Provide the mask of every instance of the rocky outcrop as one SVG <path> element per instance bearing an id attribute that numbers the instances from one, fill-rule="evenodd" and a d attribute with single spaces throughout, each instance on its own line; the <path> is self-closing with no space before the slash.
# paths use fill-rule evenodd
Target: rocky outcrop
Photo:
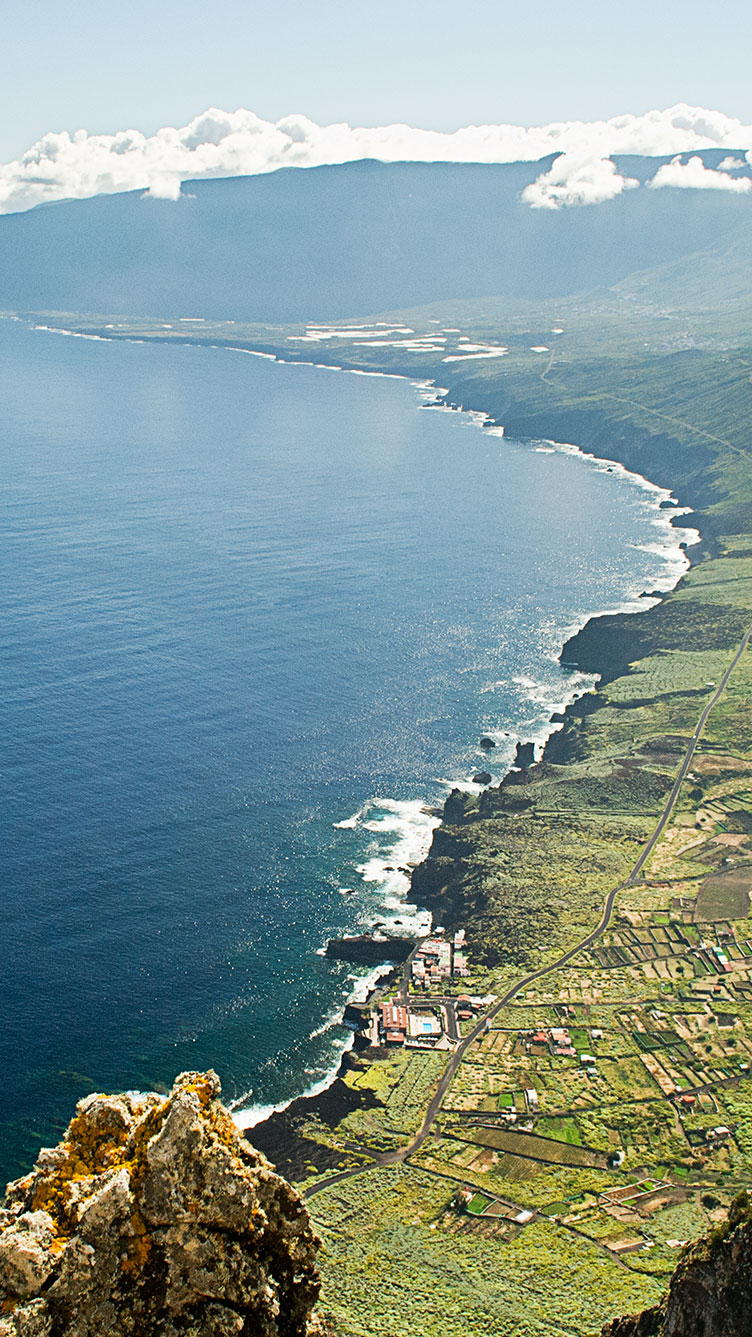
<path id="1" fill-rule="evenodd" d="M 732 1203 L 727 1221 L 713 1229 L 707 1236 L 686 1250 L 671 1281 L 668 1295 L 659 1305 L 635 1316 L 618 1319 L 602 1328 L 603 1337 L 744 1337 L 752 1332 L 752 1206 L 745 1192 Z"/>
<path id="2" fill-rule="evenodd" d="M 448 825 L 453 826 L 462 824 L 473 819 L 477 814 L 477 797 L 465 791 L 453 788 L 445 801 L 442 816 L 442 827 L 437 828 L 434 832 L 431 849 L 432 853 L 442 853 L 442 842 L 444 838 L 444 827 Z"/>
<path id="3" fill-rule="evenodd" d="M 413 950 L 416 942 L 415 938 L 383 936 L 362 935 L 328 940 L 325 956 L 335 959 L 357 964 L 371 965 L 404 962 Z"/>
<path id="4" fill-rule="evenodd" d="M 523 771 L 527 770 L 534 764 L 535 758 L 535 744 L 531 742 L 527 742 L 523 743 L 518 741 L 516 747 L 516 751 L 513 765 Z"/>
<path id="5" fill-rule="evenodd" d="M 318 1244 L 301 1198 L 241 1136 L 219 1100 L 220 1080 L 212 1072 L 181 1074 L 168 1097 L 156 1094 L 92 1095 L 82 1101 L 60 1145 L 41 1152 L 32 1173 L 9 1185 L 0 1217 L 0 1337 L 218 1337 L 312 1337 L 311 1311 L 319 1290 L 315 1259 Z"/>
<path id="6" fill-rule="evenodd" d="M 605 614 L 592 618 L 564 644 L 560 657 L 562 664 L 589 673 L 596 673 L 607 683 L 629 671 L 632 662 L 667 650 L 681 650 L 688 645 L 699 644 L 705 649 L 730 650 L 738 644 L 746 629 L 746 611 L 728 606 L 677 600 L 666 601 L 640 613 Z"/>

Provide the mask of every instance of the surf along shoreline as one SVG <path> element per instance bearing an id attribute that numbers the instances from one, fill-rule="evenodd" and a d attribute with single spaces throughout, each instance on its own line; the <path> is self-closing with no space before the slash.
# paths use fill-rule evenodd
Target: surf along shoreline
<path id="1" fill-rule="evenodd" d="M 551 730 L 535 768 L 522 772 L 512 765 L 497 787 L 483 791 L 479 808 L 465 790 L 453 789 L 445 801 L 442 816 L 425 859 L 413 871 L 409 901 L 432 911 L 435 922 L 441 921 L 450 933 L 462 920 L 463 884 L 472 873 L 472 858 L 460 849 L 455 868 L 446 877 L 446 860 L 456 852 L 457 832 L 473 819 L 481 822 L 489 810 L 482 805 L 483 796 L 504 795 L 514 803 L 516 794 L 525 795 L 522 787 L 535 771 L 543 770 L 554 759 L 565 766 L 569 729 L 583 719 L 582 702 L 598 694 L 598 687 L 575 698 L 562 713 L 555 712 L 550 720 Z M 333 1128 L 352 1111 L 379 1103 L 365 1098 L 342 1079 L 349 1069 L 359 1067 L 359 1059 L 377 1059 L 374 1053 L 357 1049 L 355 1032 L 351 1043 L 346 1048 L 332 1077 L 321 1082 L 313 1091 L 297 1097 L 253 1124 L 242 1125 L 248 1138 L 287 1177 L 298 1181 L 309 1177 L 312 1164 L 318 1172 L 336 1169 L 341 1165 L 341 1153 L 305 1136 L 303 1125 L 312 1119 Z M 380 996 L 392 992 L 399 983 L 403 968 L 398 965 L 388 969 L 368 991 L 362 1007 L 364 1012 Z M 592 617 L 585 626 L 593 633 L 598 623 L 616 615 L 605 614 Z M 561 650 L 572 654 L 579 632 Z M 351 1004 L 347 1005 L 342 1019 L 356 1018 Z M 444 913 L 447 904 L 455 901 L 456 911 Z M 622 616 L 639 616 L 637 609 Z M 471 935 L 468 944 L 472 953 L 474 943 Z"/>
<path id="2" fill-rule="evenodd" d="M 627 630 L 615 652 L 613 631 L 623 630 L 622 619 L 643 619 L 661 609 L 686 580 L 687 570 L 671 590 L 651 593 L 653 608 L 595 615 L 563 645 L 560 661 L 600 678 L 599 684 L 572 699 L 563 712 L 554 712 L 540 762 L 528 772 L 507 771 L 499 786 L 478 796 L 453 789 L 444 805 L 443 815 L 426 858 L 414 869 L 409 900 L 438 914 L 447 928 L 452 928 L 452 906 L 456 906 L 455 922 L 462 915 L 461 902 L 473 856 L 463 852 L 453 873 L 447 880 L 446 862 L 456 841 L 455 831 L 483 821 L 492 813 L 496 796 L 514 803 L 524 792 L 519 786 L 551 765 L 566 766 L 577 752 L 574 740 L 598 705 L 604 685 L 629 667 L 631 638 Z M 666 449 L 656 451 L 652 436 L 649 460 L 638 431 L 620 431 L 606 413 L 543 412 L 532 394 L 527 402 L 507 402 L 501 374 L 481 385 L 473 381 L 457 382 L 444 391 L 436 388 L 438 378 L 420 369 L 391 366 L 383 369 L 316 360 L 308 364 L 326 369 L 403 378 L 432 393 L 432 406 L 475 414 L 487 428 L 505 429 L 506 435 L 522 442 L 577 442 L 576 450 L 599 463 L 614 463 L 676 498 L 693 512 L 691 524 L 700 530 L 701 540 L 687 556 L 689 570 L 712 552 L 712 533 L 709 545 L 698 502 L 707 500 L 676 479 L 677 443 L 666 436 Z M 332 1127 L 365 1100 L 341 1079 L 354 1060 L 351 1046 L 342 1055 L 336 1074 L 323 1078 L 311 1092 L 300 1095 L 248 1128 L 250 1139 L 292 1178 L 305 1178 L 308 1163 L 325 1170 L 338 1165 L 342 1154 L 300 1135 L 300 1125 L 313 1117 Z M 80 331 L 47 324 L 48 331 L 116 341 L 121 339 L 227 348 L 294 364 L 308 359 L 284 356 L 279 345 L 254 348 L 212 337 L 190 337 L 181 331 L 180 340 L 143 332 L 114 331 L 87 323 Z M 398 972 L 393 970 L 370 989 L 367 1002 L 393 983 Z M 608 456 L 601 455 L 603 439 L 609 441 Z M 675 509 L 672 519 L 687 512 Z M 476 945 L 469 934 L 470 950 Z"/>
<path id="3" fill-rule="evenodd" d="M 587 705 L 611 679 L 629 668 L 630 660 L 627 651 L 616 660 L 609 654 L 601 664 L 597 647 L 600 627 L 611 628 L 619 619 L 640 617 L 661 606 L 683 583 L 690 569 L 707 555 L 699 522 L 703 517 L 679 496 L 680 490 L 668 478 L 656 484 L 628 461 L 630 452 L 602 454 L 557 440 L 553 435 L 528 435 L 510 427 L 506 434 L 518 442 L 572 449 L 597 465 L 615 465 L 667 495 L 659 505 L 673 508 L 667 522 L 687 531 L 686 538 L 677 537 L 676 548 L 683 551 L 687 564 L 671 588 L 644 592 L 650 603 L 641 607 L 632 601 L 620 611 L 595 614 L 563 644 L 558 662 L 597 678 L 594 686 L 577 689 L 563 711 L 556 710 L 549 716 L 547 735 L 538 761 L 531 767 L 510 765 L 498 785 L 474 792 L 454 787 L 447 797 L 427 855 L 413 870 L 407 902 L 440 917 L 449 932 L 460 923 L 461 912 L 446 915 L 446 882 L 440 900 L 434 896 L 435 870 L 444 860 L 452 832 L 474 818 L 483 822 L 485 802 L 493 795 L 519 794 L 532 775 L 545 770 L 552 763 L 567 765 L 572 733 L 598 704 Z M 250 1141 L 267 1156 L 286 1177 L 299 1181 L 308 1178 L 313 1165 L 318 1173 L 341 1166 L 341 1151 L 305 1136 L 304 1125 L 312 1119 L 333 1128 L 353 1110 L 379 1103 L 348 1085 L 342 1078 L 351 1067 L 378 1056 L 361 1048 L 359 1060 L 355 1032 L 334 1073 L 311 1090 L 278 1107 L 257 1122 L 244 1124 L 241 1111 L 235 1112 Z M 508 427 L 481 407 L 460 402 L 450 390 L 437 389 L 434 383 L 406 372 L 398 373 L 433 395 L 424 406 L 471 413 L 485 429 Z M 402 974 L 402 965 L 388 966 L 367 991 L 362 1006 L 364 1011 L 380 996 L 396 988 Z M 381 372 L 330 364 L 309 364 L 362 374 L 395 376 L 395 372 Z M 342 1019 L 356 1022 L 356 1012 L 348 1002 Z M 518 758 L 528 741 L 518 738 Z M 461 898 L 462 890 L 459 881 L 455 886 Z"/>

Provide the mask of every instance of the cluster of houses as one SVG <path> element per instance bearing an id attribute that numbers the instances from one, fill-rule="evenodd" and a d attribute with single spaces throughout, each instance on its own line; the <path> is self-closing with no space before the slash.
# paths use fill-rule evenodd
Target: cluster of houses
<path id="1" fill-rule="evenodd" d="M 369 1027 L 371 1044 L 392 1047 L 402 1046 L 408 1049 L 452 1049 L 461 1038 L 459 1023 L 472 1020 L 487 1000 L 464 994 L 441 998 L 443 983 L 470 974 L 465 951 L 466 934 L 462 928 L 449 937 L 441 927 L 419 944 L 410 963 L 411 983 L 416 994 L 433 994 L 435 1001 L 401 996 L 379 1002 L 371 1011 Z"/>
<path id="2" fill-rule="evenodd" d="M 457 996 L 456 1000 L 439 1000 L 431 1007 L 424 1001 L 421 1005 L 399 997 L 381 1001 L 371 1014 L 371 1043 L 390 1047 L 403 1046 L 409 1049 L 452 1049 L 461 1037 L 457 1023 L 474 1019 L 488 1000 L 464 994 Z"/>
<path id="3" fill-rule="evenodd" d="M 528 1053 L 535 1048 L 548 1047 L 550 1054 L 571 1057 L 576 1057 L 576 1051 L 572 1043 L 569 1030 L 564 1027 L 545 1028 L 541 1027 L 537 1029 L 520 1033 Z"/>
<path id="4" fill-rule="evenodd" d="M 414 987 L 424 990 L 453 978 L 467 976 L 469 972 L 465 950 L 465 931 L 461 929 L 450 938 L 442 936 L 437 929 L 433 937 L 425 939 L 416 952 L 412 964 L 412 980 Z"/>
<path id="5" fill-rule="evenodd" d="M 539 1027 L 537 1029 L 521 1032 L 520 1037 L 524 1044 L 527 1053 L 541 1052 L 544 1047 L 554 1056 L 576 1058 L 577 1054 L 568 1027 L 553 1027 L 549 1028 Z M 580 1053 L 579 1058 L 581 1065 L 586 1068 L 594 1068 L 597 1064 L 597 1058 L 591 1053 Z M 603 1031 L 594 1027 L 589 1033 L 592 1040 L 602 1039 Z"/>
<path id="6" fill-rule="evenodd" d="M 727 974 L 732 972 L 732 966 L 728 956 L 719 945 L 709 945 L 702 942 L 698 949 L 698 953 L 704 952 L 712 954 L 721 972 Z"/>
<path id="7" fill-rule="evenodd" d="M 712 990 L 719 991 L 722 987 L 721 982 L 716 980 L 718 975 L 728 975 L 733 973 L 733 965 L 727 952 L 721 944 L 702 941 L 695 946 L 691 948 L 691 953 L 705 968 L 710 975 L 710 979 L 699 976 L 694 982 L 692 987 L 696 991 L 703 989 L 708 992 Z M 723 937 L 726 947 L 735 943 L 733 934 L 727 933 L 719 933 L 719 937 Z"/>
<path id="8" fill-rule="evenodd" d="M 379 1004 L 377 1018 L 377 1037 L 378 1043 L 392 1047 L 403 1046 L 409 1049 L 451 1049 L 453 1045 L 444 1031 L 441 1020 L 433 1011 L 416 1011 L 397 1001 L 386 1001 Z"/>

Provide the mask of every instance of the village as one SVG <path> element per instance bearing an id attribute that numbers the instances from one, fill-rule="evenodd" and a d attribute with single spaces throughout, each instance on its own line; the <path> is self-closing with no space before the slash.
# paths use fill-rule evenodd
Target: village
<path id="1" fill-rule="evenodd" d="M 405 963 L 399 989 L 393 996 L 380 999 L 371 1010 L 367 1036 L 371 1045 L 412 1050 L 452 1051 L 462 1039 L 462 1027 L 476 1019 L 481 1011 L 495 1001 L 493 997 L 475 995 L 454 991 L 458 982 L 470 975 L 465 948 L 465 930 L 459 929 L 450 936 L 437 927 L 430 937 L 421 940 Z"/>
<path id="2" fill-rule="evenodd" d="M 544 1222 L 631 1266 L 665 1273 L 680 1245 L 723 1214 L 719 1184 L 735 1182 L 752 1148 L 752 935 L 736 883 L 714 875 L 714 904 L 709 909 L 701 887 L 656 881 L 631 890 L 600 940 L 505 1003 L 505 977 L 474 964 L 463 929 L 435 929 L 417 945 L 362 1015 L 360 1035 L 344 1083 L 364 1105 L 319 1134 L 355 1168 L 360 1154 L 387 1158 L 419 1129 L 430 1094 L 459 1049 L 461 1058 L 431 1134 L 410 1157 L 411 1172 L 448 1193 L 431 1229 L 510 1242 Z"/>

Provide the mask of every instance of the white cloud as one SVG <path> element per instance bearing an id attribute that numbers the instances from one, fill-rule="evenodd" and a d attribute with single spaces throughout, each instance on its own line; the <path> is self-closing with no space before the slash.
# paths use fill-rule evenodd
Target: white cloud
<path id="1" fill-rule="evenodd" d="M 733 171 L 744 168 L 746 164 L 744 159 L 737 158 L 732 156 L 728 156 L 718 164 L 717 170 L 726 172 Z"/>
<path id="2" fill-rule="evenodd" d="M 557 209 L 563 206 L 593 204 L 601 203 L 614 198 L 624 190 L 638 186 L 639 182 L 635 179 L 622 176 L 609 158 L 565 152 L 556 159 L 548 172 L 540 176 L 522 192 L 522 199 L 533 208 Z"/>
<path id="3" fill-rule="evenodd" d="M 563 122 L 532 128 L 503 124 L 470 126 L 448 134 L 396 124 L 378 128 L 356 128 L 343 123 L 320 126 L 299 113 L 271 123 L 244 109 L 232 112 L 210 109 L 182 128 L 165 127 L 149 137 L 133 129 L 109 135 L 49 132 L 17 160 L 0 167 L 0 212 L 23 210 L 41 202 L 135 189 L 163 198 L 177 198 L 181 180 L 262 173 L 284 166 L 310 166 L 372 157 L 384 161 L 531 162 L 554 153 L 564 154 L 567 162 L 535 183 L 539 190 L 531 202 L 543 207 L 611 198 L 626 186 L 607 161 L 614 154 L 660 155 L 679 154 L 712 147 L 752 152 L 752 127 L 722 113 L 680 104 L 672 108 L 594 122 Z"/>
<path id="4" fill-rule="evenodd" d="M 728 169 L 723 171 L 706 168 L 700 157 L 691 157 L 685 165 L 678 156 L 670 164 L 662 165 L 648 184 L 653 188 L 670 187 L 722 190 L 739 193 L 745 193 L 752 190 L 752 180 L 748 177 L 733 177 L 728 174 Z"/>
<path id="5" fill-rule="evenodd" d="M 179 178 L 167 176 L 161 177 L 155 176 L 141 198 L 159 199 L 175 201 L 181 196 L 181 183 Z"/>

